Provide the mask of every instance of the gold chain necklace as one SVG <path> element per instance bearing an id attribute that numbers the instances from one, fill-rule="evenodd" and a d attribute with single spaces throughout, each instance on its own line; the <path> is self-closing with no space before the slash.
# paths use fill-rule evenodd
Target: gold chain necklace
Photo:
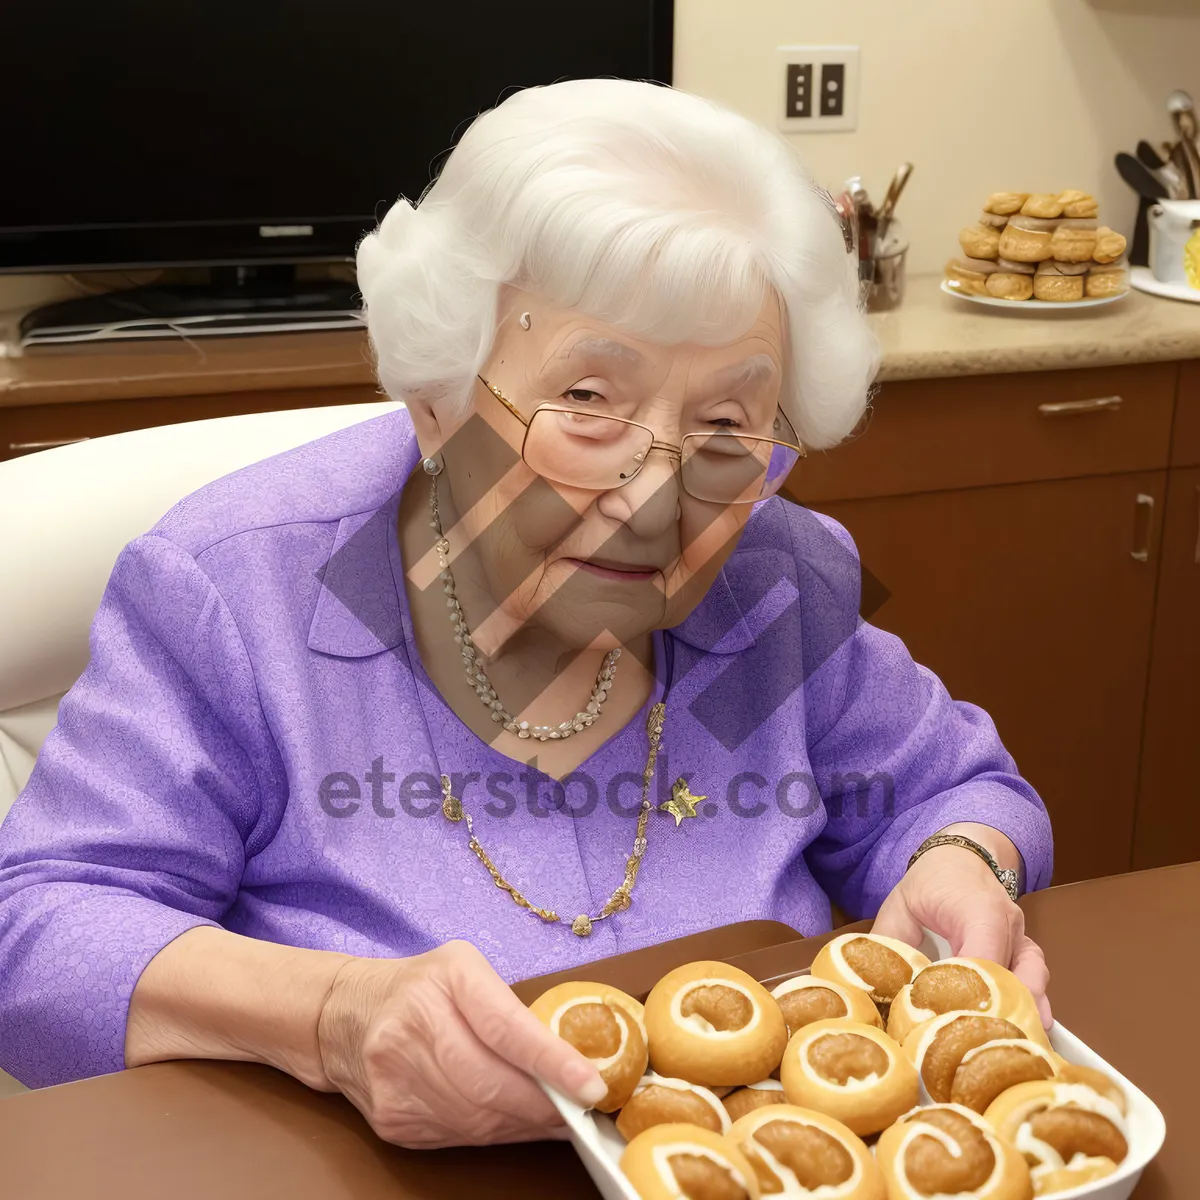
<path id="1" fill-rule="evenodd" d="M 580 914 L 569 924 L 572 932 L 581 937 L 589 936 L 595 923 L 629 907 L 639 868 L 647 848 L 646 831 L 651 805 L 649 790 L 654 773 L 665 720 L 665 704 L 660 701 L 652 705 L 646 722 L 649 750 L 643 774 L 642 795 L 634 843 L 626 864 L 624 880 L 613 892 L 597 916 Z M 555 923 L 563 920 L 556 912 L 533 904 L 503 876 L 474 833 L 471 815 L 465 812 L 460 799 L 452 794 L 450 777 L 441 774 L 440 779 L 443 796 L 442 813 L 452 823 L 465 822 L 469 836 L 469 847 L 487 869 L 497 887 L 507 892 L 516 904 L 531 911 L 547 923 Z"/>

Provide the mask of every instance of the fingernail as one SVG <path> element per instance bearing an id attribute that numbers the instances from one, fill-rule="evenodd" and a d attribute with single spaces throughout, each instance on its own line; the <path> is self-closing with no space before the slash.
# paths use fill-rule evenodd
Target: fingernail
<path id="1" fill-rule="evenodd" d="M 578 1092 L 581 1103 L 588 1108 L 593 1107 L 604 1099 L 608 1092 L 608 1088 L 602 1079 L 594 1079 Z"/>
<path id="2" fill-rule="evenodd" d="M 579 1103 L 587 1107 L 592 1107 L 598 1103 L 606 1096 L 608 1088 L 595 1069 L 581 1063 L 573 1063 L 565 1068 L 564 1078 L 567 1088 Z"/>

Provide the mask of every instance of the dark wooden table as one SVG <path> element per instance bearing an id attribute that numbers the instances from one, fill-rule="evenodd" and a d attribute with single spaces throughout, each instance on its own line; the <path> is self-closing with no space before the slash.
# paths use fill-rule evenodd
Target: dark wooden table
<path id="1" fill-rule="evenodd" d="M 0 1196 L 32 1200 L 164 1200 L 251 1200 L 440 1200 L 478 1193 L 482 1179 L 493 1200 L 597 1196 L 569 1145 L 553 1144 L 415 1153 L 382 1144 L 345 1100 L 311 1092 L 288 1077 L 269 1069 L 235 1064 L 175 1063 L 152 1066 L 0 1100 Z M 1193 1137 L 1200 1055 L 1193 1027 L 1192 1000 L 1200 989 L 1200 956 L 1196 951 L 1200 914 L 1200 863 L 1068 885 L 1024 899 L 1030 933 L 1046 948 L 1053 973 L 1051 993 L 1057 1017 L 1153 1097 L 1167 1115 L 1168 1141 L 1136 1192 L 1137 1200 L 1191 1200 L 1200 1178 L 1200 1139 Z M 763 922 L 717 930 L 595 965 L 587 973 L 641 994 L 670 966 L 701 957 L 738 959 L 762 967 L 763 976 L 807 965 L 825 938 L 785 942 L 786 928 Z M 517 987 L 521 993 L 540 991 L 541 983 Z M 1179 1015 L 1178 1037 L 1172 1037 L 1172 1013 Z"/>

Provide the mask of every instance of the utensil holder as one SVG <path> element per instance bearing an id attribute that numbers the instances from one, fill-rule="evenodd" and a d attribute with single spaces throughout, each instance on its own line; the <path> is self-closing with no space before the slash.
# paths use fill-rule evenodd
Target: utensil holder
<path id="1" fill-rule="evenodd" d="M 867 311 L 872 312 L 890 311 L 900 306 L 904 298 L 906 279 L 906 262 L 908 247 L 906 242 L 873 259 L 873 270 L 867 290 Z"/>

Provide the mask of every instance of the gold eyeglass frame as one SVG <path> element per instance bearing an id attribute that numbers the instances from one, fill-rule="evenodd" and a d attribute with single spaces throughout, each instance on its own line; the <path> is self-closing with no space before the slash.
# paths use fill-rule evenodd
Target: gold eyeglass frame
<path id="1" fill-rule="evenodd" d="M 683 444 L 691 438 L 699 438 L 712 436 L 704 433 L 693 433 L 685 434 L 679 446 L 659 441 L 655 437 L 653 430 L 639 422 L 605 413 L 601 414 L 604 418 L 643 430 L 650 435 L 651 441 L 636 469 L 617 486 L 624 487 L 639 475 L 650 453 L 657 450 L 683 462 Z M 533 418 L 539 411 L 578 413 L 582 410 L 570 406 L 551 402 L 540 404 L 528 420 L 498 388 L 481 375 L 476 376 L 505 409 L 521 423 L 525 430 L 521 447 L 521 458 L 529 465 L 525 457 L 525 449 Z M 807 451 L 801 443 L 752 435 L 730 434 L 785 447 L 796 452 L 801 460 L 807 458 Z M 726 501 L 713 501 L 698 497 L 693 497 L 707 503 L 752 504 L 764 498 Z M 688 489 L 681 472 L 680 483 L 690 495 L 694 495 Z M 787 421 L 786 414 L 780 412 Z"/>

